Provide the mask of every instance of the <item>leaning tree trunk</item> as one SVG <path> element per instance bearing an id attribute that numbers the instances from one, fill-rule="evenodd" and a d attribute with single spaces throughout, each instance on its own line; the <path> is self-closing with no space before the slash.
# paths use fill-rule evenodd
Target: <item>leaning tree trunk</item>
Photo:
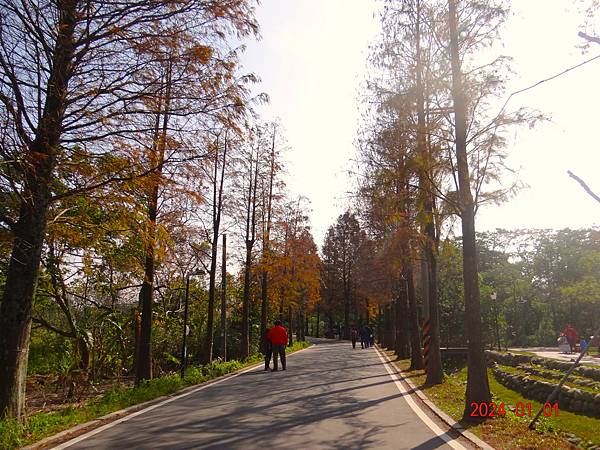
<path id="1" fill-rule="evenodd" d="M 59 12 L 56 30 L 56 43 L 52 53 L 52 62 L 46 89 L 46 98 L 42 116 L 37 126 L 35 138 L 27 147 L 27 162 L 24 166 L 24 180 L 18 221 L 12 227 L 13 235 L 11 256 L 8 265 L 0 310 L 0 416 L 6 415 L 21 419 L 24 412 L 25 386 L 33 305 L 46 226 L 54 167 L 62 130 L 69 81 L 74 53 L 73 40 L 77 11 L 77 0 L 66 0 L 58 3 Z"/>
<path id="2" fill-rule="evenodd" d="M 490 402 L 491 398 L 489 387 L 486 363 L 483 344 L 480 305 L 478 272 L 476 254 L 475 231 L 475 207 L 470 185 L 469 171 L 466 147 L 467 127 L 467 111 L 465 95 L 463 89 L 458 40 L 456 5 L 455 0 L 449 0 L 449 15 L 450 47 L 452 71 L 452 94 L 454 103 L 455 119 L 456 152 L 459 189 L 459 197 L 463 239 L 463 272 L 465 303 L 466 328 L 468 343 L 468 360 L 467 383 L 465 398 L 465 408 L 463 416 L 464 420 L 473 420 L 469 413 L 469 406 L 474 402 L 478 404 Z"/>

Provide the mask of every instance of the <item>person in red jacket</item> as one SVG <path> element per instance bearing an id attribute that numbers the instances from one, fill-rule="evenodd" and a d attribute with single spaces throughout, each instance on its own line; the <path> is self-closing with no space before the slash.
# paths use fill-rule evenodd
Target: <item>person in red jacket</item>
<path id="1" fill-rule="evenodd" d="M 576 350 L 576 344 L 579 340 L 579 335 L 575 328 L 570 324 L 569 323 L 563 332 L 566 337 L 571 348 L 571 353 L 575 352 Z"/>
<path id="2" fill-rule="evenodd" d="M 286 329 L 282 326 L 280 321 L 276 320 L 273 327 L 269 330 L 268 337 L 272 345 L 273 357 L 273 367 L 272 371 L 278 371 L 278 354 L 281 360 L 282 370 L 286 370 L 286 360 L 285 349 L 288 342 L 288 335 Z"/>

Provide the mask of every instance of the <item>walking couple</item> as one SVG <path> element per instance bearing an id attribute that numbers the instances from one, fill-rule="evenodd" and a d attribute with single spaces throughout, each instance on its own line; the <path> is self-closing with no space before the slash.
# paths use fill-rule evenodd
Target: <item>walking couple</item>
<path id="1" fill-rule="evenodd" d="M 282 370 L 286 370 L 286 360 L 285 349 L 288 342 L 288 335 L 286 329 L 282 326 L 280 321 L 276 320 L 273 327 L 266 331 L 265 340 L 265 371 L 268 371 L 270 366 L 271 356 L 273 356 L 273 367 L 272 371 L 278 371 L 278 354 L 281 361 Z"/>

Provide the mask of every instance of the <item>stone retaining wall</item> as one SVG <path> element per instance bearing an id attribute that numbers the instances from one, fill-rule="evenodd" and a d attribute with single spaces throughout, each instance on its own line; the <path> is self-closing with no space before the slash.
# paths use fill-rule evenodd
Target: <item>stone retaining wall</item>
<path id="1" fill-rule="evenodd" d="M 509 353 L 502 353 L 495 351 L 488 350 L 486 353 L 488 360 L 499 363 L 499 364 L 509 366 L 516 367 L 523 364 L 533 364 L 542 366 L 550 369 L 559 370 L 565 372 L 572 366 L 572 362 L 566 361 L 562 361 L 549 358 L 545 358 L 536 356 Z M 600 368 L 595 368 L 581 365 L 575 369 L 573 373 L 596 381 L 600 381 Z"/>
<path id="2" fill-rule="evenodd" d="M 517 368 L 526 372 L 531 375 L 538 376 L 543 378 L 555 380 L 559 380 L 563 378 L 564 373 L 539 368 L 528 365 L 518 365 Z M 600 393 L 600 382 L 594 381 L 590 379 L 582 377 L 578 375 L 571 374 L 569 381 L 572 384 L 576 384 L 580 386 L 588 387 L 593 388 L 598 390 L 598 393 Z"/>
<path id="3" fill-rule="evenodd" d="M 531 379 L 527 376 L 509 373 L 501 369 L 495 362 L 492 367 L 493 374 L 497 381 L 510 389 L 517 391 L 527 398 L 544 403 L 549 394 L 555 389 L 556 384 Z M 600 393 L 594 394 L 593 392 L 585 391 L 579 389 L 562 386 L 558 396 L 559 410 L 572 411 L 570 412 L 581 413 L 596 417 L 600 417 Z"/>

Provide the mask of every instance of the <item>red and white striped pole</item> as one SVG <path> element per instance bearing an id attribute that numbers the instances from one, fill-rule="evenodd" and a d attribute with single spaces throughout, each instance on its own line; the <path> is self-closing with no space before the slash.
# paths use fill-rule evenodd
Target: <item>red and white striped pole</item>
<path id="1" fill-rule="evenodd" d="M 430 318 L 429 316 L 425 318 L 423 328 L 423 348 L 424 346 L 423 352 L 425 372 L 427 373 L 428 365 L 429 346 L 430 340 Z"/>

